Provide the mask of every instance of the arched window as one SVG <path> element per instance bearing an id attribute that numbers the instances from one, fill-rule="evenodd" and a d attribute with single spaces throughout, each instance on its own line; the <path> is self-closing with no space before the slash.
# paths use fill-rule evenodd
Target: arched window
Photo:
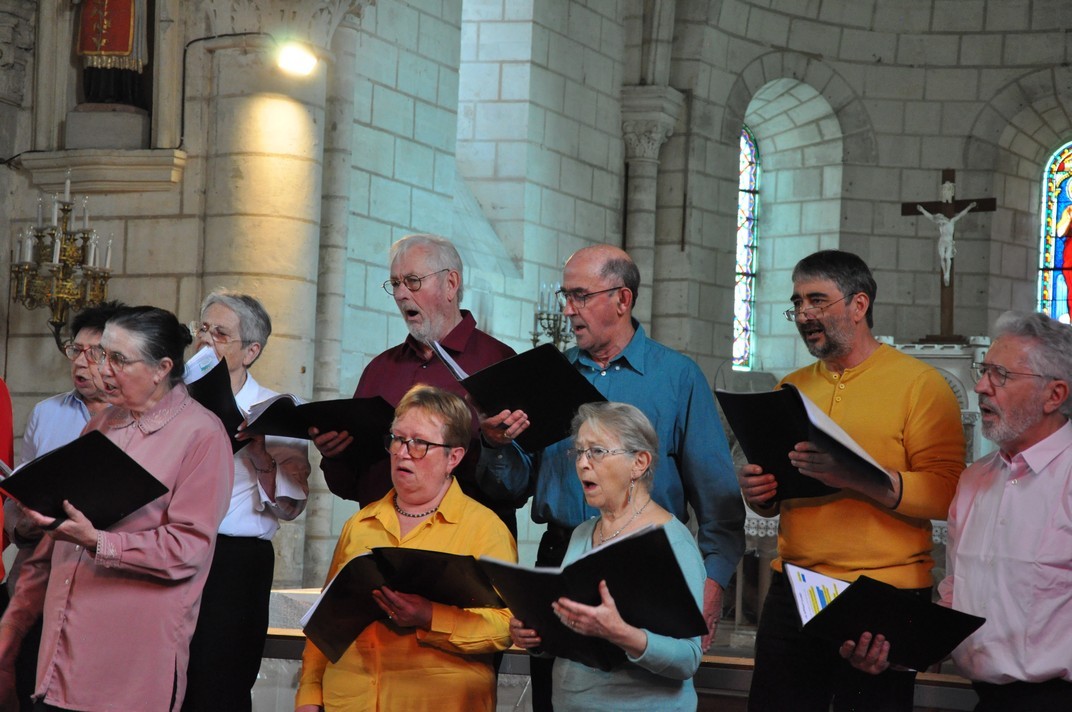
<path id="1" fill-rule="evenodd" d="M 1039 310 L 1065 323 L 1069 323 L 1072 310 L 1072 291 L 1069 286 L 1072 281 L 1072 141 L 1057 150 L 1047 165 L 1043 176 L 1042 205 L 1042 231 L 1040 249 Z"/>
<path id="2" fill-rule="evenodd" d="M 739 181 L 736 257 L 733 352 L 732 362 L 734 370 L 751 370 L 753 364 L 754 342 L 754 320 L 759 172 L 759 158 L 755 138 L 745 125 L 740 136 Z"/>

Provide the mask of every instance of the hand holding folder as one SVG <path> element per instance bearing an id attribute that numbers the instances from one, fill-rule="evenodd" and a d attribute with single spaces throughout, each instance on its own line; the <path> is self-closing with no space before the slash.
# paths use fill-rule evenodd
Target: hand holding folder
<path id="1" fill-rule="evenodd" d="M 95 429 L 69 443 L 23 465 L 12 475 L 0 483 L 0 489 L 25 507 L 48 517 L 56 517 L 55 527 L 67 518 L 62 504 L 65 500 L 85 515 L 96 529 L 107 529 L 146 504 L 168 492 L 166 487 L 104 435 Z"/>

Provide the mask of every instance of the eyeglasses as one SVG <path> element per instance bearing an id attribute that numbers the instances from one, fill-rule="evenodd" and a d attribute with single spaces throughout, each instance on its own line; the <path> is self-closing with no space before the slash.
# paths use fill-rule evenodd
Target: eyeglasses
<path id="1" fill-rule="evenodd" d="M 555 292 L 556 297 L 560 307 L 565 307 L 567 303 L 571 304 L 576 308 L 583 308 L 591 297 L 606 293 L 613 292 L 625 288 L 624 285 L 587 293 L 576 290 L 567 291 L 560 289 Z"/>
<path id="2" fill-rule="evenodd" d="M 822 316 L 826 309 L 838 303 L 855 296 L 857 293 L 851 293 L 831 302 L 815 304 L 816 299 L 811 306 L 804 307 L 799 305 L 795 305 L 783 312 L 787 321 L 795 322 L 799 317 L 817 319 Z"/>
<path id="3" fill-rule="evenodd" d="M 109 352 L 100 345 L 96 345 L 86 350 L 88 358 L 99 366 L 103 366 L 106 360 L 109 363 L 113 370 L 118 372 L 122 371 L 131 364 L 145 362 L 145 359 L 131 359 L 118 352 Z"/>
<path id="4" fill-rule="evenodd" d="M 408 291 L 413 292 L 420 291 L 423 280 L 440 273 L 450 271 L 449 268 L 444 268 L 437 271 L 421 276 L 411 275 L 407 275 L 399 279 L 391 278 L 383 282 L 382 287 L 389 295 L 394 295 L 399 286 L 405 286 Z"/>
<path id="5" fill-rule="evenodd" d="M 203 339 L 207 336 L 213 343 L 220 344 L 226 344 L 234 342 L 248 343 L 239 337 L 227 333 L 221 326 L 204 322 L 191 322 L 188 326 L 195 339 Z"/>
<path id="6" fill-rule="evenodd" d="M 92 356 L 88 354 L 94 347 L 93 346 L 83 347 L 73 342 L 66 342 L 63 347 L 63 352 L 70 361 L 76 361 L 81 354 L 86 353 L 87 355 L 87 360 L 92 360 Z"/>
<path id="7" fill-rule="evenodd" d="M 392 455 L 396 455 L 400 453 L 403 446 L 405 446 L 411 458 L 416 460 L 424 458 L 427 454 L 430 447 L 440 447 L 448 449 L 452 449 L 453 446 L 445 444 L 431 442 L 417 438 L 407 439 L 397 436 L 392 433 L 385 434 L 383 441 L 385 449 Z"/>
<path id="8" fill-rule="evenodd" d="M 1005 385 L 1010 375 L 1032 377 L 1053 380 L 1059 380 L 1051 376 L 1040 374 L 1010 371 L 1002 366 L 983 362 L 972 362 L 971 367 L 973 376 L 976 382 L 981 381 L 984 376 L 989 377 L 991 383 L 997 387 L 1001 387 Z"/>
<path id="9" fill-rule="evenodd" d="M 634 454 L 639 451 L 631 449 L 609 449 L 599 446 L 593 446 L 591 447 L 582 449 L 576 448 L 571 448 L 566 451 L 568 456 L 578 462 L 582 455 L 587 456 L 590 462 L 597 463 L 601 463 L 607 455 Z"/>

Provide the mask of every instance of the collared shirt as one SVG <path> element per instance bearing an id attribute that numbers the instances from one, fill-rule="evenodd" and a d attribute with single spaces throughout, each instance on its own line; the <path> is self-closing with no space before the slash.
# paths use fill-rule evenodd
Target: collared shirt
<path id="1" fill-rule="evenodd" d="M 91 415 L 86 405 L 74 389 L 68 392 L 55 395 L 36 404 L 29 417 L 23 436 L 20 462 L 25 463 L 72 441 L 80 435 Z"/>
<path id="2" fill-rule="evenodd" d="M 232 485 L 231 443 L 219 419 L 189 397 L 183 384 L 173 387 L 154 407 L 135 420 L 128 411 L 113 406 L 93 417 L 85 429 L 98 429 L 170 490 L 100 534 L 95 556 L 78 545 L 46 537 L 25 564 L 14 595 L 2 622 L 23 633 L 44 613 L 36 691 L 48 704 L 69 709 L 120 710 L 164 710 L 181 708 L 190 642 L 218 527 L 226 511 Z"/>
<path id="3" fill-rule="evenodd" d="M 575 346 L 566 352 L 566 357 L 607 400 L 633 404 L 649 417 L 660 441 L 651 497 L 683 522 L 687 521 L 690 504 L 698 519 L 698 543 L 708 577 L 726 586 L 744 550 L 744 514 L 741 495 L 712 392 L 699 366 L 691 359 L 647 337 L 639 322 L 633 321 L 636 332 L 627 346 L 604 368 Z M 532 514 L 533 520 L 571 528 L 600 513 L 586 504 L 574 463 L 565 452 L 572 443 L 567 439 L 543 449 L 536 469 L 517 458 L 510 467 L 486 474 L 499 477 L 498 482 L 486 482 L 485 488 L 500 487 L 515 496 L 522 495 L 535 486 Z"/>
<path id="4" fill-rule="evenodd" d="M 394 408 L 412 386 L 422 384 L 438 387 L 465 398 L 466 391 L 436 356 L 422 357 L 418 343 L 410 334 L 403 343 L 380 354 L 368 364 L 361 376 L 354 397 L 361 398 L 379 395 Z M 388 462 L 385 458 L 361 473 L 344 454 L 339 458 L 323 458 L 321 465 L 329 489 L 338 496 L 365 504 L 379 500 L 392 486 Z M 513 355 L 513 349 L 478 329 L 471 313 L 462 309 L 462 321 L 439 343 L 469 375 Z M 479 422 L 474 411 L 472 425 L 472 439 L 465 457 L 456 469 L 454 474 L 465 493 L 496 512 L 512 531 L 516 530 L 516 502 L 512 499 L 499 499 L 489 496 L 478 487 L 474 474 L 480 462 L 482 450 L 479 431 Z"/>
<path id="5" fill-rule="evenodd" d="M 280 520 L 291 521 L 304 511 L 308 494 L 307 479 L 310 468 L 308 457 L 308 441 L 293 438 L 267 437 L 265 441 L 267 450 L 276 462 L 274 503 L 258 482 L 259 474 L 255 471 L 245 447 L 234 455 L 234 484 L 227 514 L 220 526 L 219 533 L 236 537 L 253 537 L 270 540 L 278 529 Z M 248 372 L 244 384 L 234 398 L 244 416 L 248 416 L 250 407 L 278 394 L 260 385 Z"/>
<path id="6" fill-rule="evenodd" d="M 318 704 L 329 710 L 352 712 L 379 710 L 442 710 L 446 712 L 492 709 L 495 692 L 493 653 L 510 647 L 509 609 L 474 608 L 464 609 L 433 602 L 430 630 L 400 628 L 386 621 L 375 621 L 364 630 L 334 665 L 311 643 L 306 643 L 295 706 Z M 517 561 L 517 549 L 512 536 L 492 512 L 463 494 L 456 481 L 451 484 L 437 511 L 401 538 L 398 518 L 393 505 L 393 490 L 382 499 L 362 509 L 346 522 L 337 544 L 327 580 L 331 580 L 347 561 L 376 547 L 402 547 Z"/>
<path id="7" fill-rule="evenodd" d="M 948 517 L 947 577 L 939 586 L 942 603 L 988 620 L 952 653 L 961 672 L 973 680 L 1001 684 L 1016 681 L 1039 682 L 1057 678 L 1072 682 L 1072 424 L 1067 423 L 1056 432 L 1008 460 L 999 451 L 975 463 L 963 473 Z"/>

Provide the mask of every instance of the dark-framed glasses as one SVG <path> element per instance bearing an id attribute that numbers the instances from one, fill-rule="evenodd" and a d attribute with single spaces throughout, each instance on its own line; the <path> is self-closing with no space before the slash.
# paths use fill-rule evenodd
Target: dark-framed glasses
<path id="1" fill-rule="evenodd" d="M 108 362 L 114 371 L 122 371 L 131 364 L 145 362 L 145 359 L 130 359 L 121 353 L 108 351 L 100 345 L 96 345 L 86 350 L 88 358 L 99 366 L 103 366 L 106 361 Z"/>
<path id="2" fill-rule="evenodd" d="M 195 339 L 204 340 L 206 338 L 217 344 L 226 344 L 238 341 L 244 344 L 246 342 L 239 337 L 229 333 L 225 328 L 218 325 L 205 322 L 191 322 L 188 326 Z"/>
<path id="3" fill-rule="evenodd" d="M 568 290 L 558 289 L 555 293 L 559 306 L 563 308 L 569 303 L 576 308 L 583 308 L 590 298 L 598 295 L 613 292 L 625 288 L 624 285 L 591 292 L 583 292 L 579 290 Z"/>
<path id="4" fill-rule="evenodd" d="M 87 354 L 87 360 L 92 360 L 92 356 L 88 353 L 94 348 L 93 346 L 83 347 L 73 342 L 69 341 L 63 345 L 63 354 L 71 361 L 76 361 L 81 354 Z"/>
<path id="5" fill-rule="evenodd" d="M 419 438 L 414 438 L 408 439 L 397 436 L 392 433 L 385 434 L 383 440 L 385 449 L 392 455 L 396 455 L 400 453 L 404 445 L 412 459 L 423 459 L 427 454 L 430 447 L 440 447 L 448 449 L 452 449 L 453 446 L 446 444 L 430 442 Z"/>
<path id="6" fill-rule="evenodd" d="M 581 456 L 587 456 L 590 462 L 597 463 L 601 463 L 608 455 L 630 454 L 634 454 L 639 451 L 631 449 L 610 449 L 599 446 L 592 446 L 587 448 L 568 448 L 567 453 L 568 457 L 576 461 L 580 460 Z"/>
<path id="7" fill-rule="evenodd" d="M 984 376 L 989 377 L 990 382 L 997 387 L 1001 387 L 1005 385 L 1010 375 L 1017 376 L 1040 378 L 1051 380 L 1058 380 L 1054 377 L 1043 374 L 1020 372 L 1011 371 L 1000 365 L 983 362 L 972 362 L 971 367 L 972 375 L 976 382 L 981 381 Z"/>
<path id="8" fill-rule="evenodd" d="M 440 273 L 450 271 L 450 268 L 444 268 L 422 276 L 412 275 L 405 275 L 401 279 L 393 278 L 384 281 L 382 285 L 383 289 L 390 295 L 394 295 L 399 286 L 404 286 L 409 292 L 416 292 L 420 290 L 422 285 L 423 280 Z"/>
<path id="9" fill-rule="evenodd" d="M 809 319 L 817 319 L 821 317 L 828 308 L 854 296 L 859 293 L 854 293 L 844 296 L 836 300 L 824 303 L 820 300 L 815 300 L 808 306 L 796 305 L 784 311 L 783 314 L 787 321 L 793 322 L 800 318 Z"/>

